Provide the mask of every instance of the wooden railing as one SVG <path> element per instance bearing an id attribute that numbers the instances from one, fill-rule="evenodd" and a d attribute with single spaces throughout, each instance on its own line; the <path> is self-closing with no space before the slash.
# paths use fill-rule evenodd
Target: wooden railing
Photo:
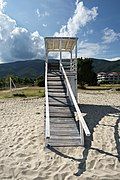
<path id="1" fill-rule="evenodd" d="M 48 64 L 46 61 L 45 66 L 45 94 L 46 108 L 46 130 L 45 134 L 46 138 L 50 138 L 50 125 L 49 112 L 49 106 L 48 95 L 48 91 L 47 78 L 48 68 Z"/>
<path id="2" fill-rule="evenodd" d="M 79 120 L 86 135 L 86 136 L 90 136 L 90 132 L 84 119 L 78 105 L 76 99 L 74 95 L 70 84 L 67 76 L 63 66 L 61 62 L 60 65 L 60 66 L 65 79 L 67 88 L 71 97 L 73 103 L 76 110 L 77 116 Z"/>

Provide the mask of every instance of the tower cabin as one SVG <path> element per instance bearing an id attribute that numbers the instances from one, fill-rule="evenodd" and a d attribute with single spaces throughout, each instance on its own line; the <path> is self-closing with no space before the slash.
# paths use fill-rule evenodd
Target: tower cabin
<path id="1" fill-rule="evenodd" d="M 81 112 L 77 102 L 77 42 L 78 38 L 74 37 L 45 37 L 45 50 L 46 54 L 45 67 L 45 140 L 46 146 L 62 147 L 65 146 L 77 146 L 84 145 L 84 133 L 86 136 L 90 136 L 90 132 L 84 119 Z M 59 59 L 48 59 L 48 54 L 50 58 L 51 51 L 52 53 L 57 52 L 59 55 Z M 66 59 L 62 58 L 63 53 L 67 53 L 70 58 Z"/>

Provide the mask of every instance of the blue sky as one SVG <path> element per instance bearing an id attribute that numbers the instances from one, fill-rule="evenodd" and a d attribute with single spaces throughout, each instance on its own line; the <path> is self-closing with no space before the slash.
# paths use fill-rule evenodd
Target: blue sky
<path id="1" fill-rule="evenodd" d="M 40 58 L 44 58 L 44 36 L 76 36 L 79 38 L 78 43 L 78 57 L 88 57 L 101 58 L 113 60 L 120 58 L 120 13 L 119 9 L 120 5 L 120 0 L 60 0 L 0 0 L 0 63 L 28 59 Z"/>

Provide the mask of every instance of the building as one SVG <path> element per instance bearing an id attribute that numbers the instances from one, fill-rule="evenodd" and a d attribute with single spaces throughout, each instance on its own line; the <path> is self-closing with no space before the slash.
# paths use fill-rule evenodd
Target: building
<path id="1" fill-rule="evenodd" d="M 101 72 L 97 74 L 97 76 L 98 84 L 103 83 L 108 83 L 113 84 L 120 83 L 120 72 L 111 72 L 109 73 Z"/>

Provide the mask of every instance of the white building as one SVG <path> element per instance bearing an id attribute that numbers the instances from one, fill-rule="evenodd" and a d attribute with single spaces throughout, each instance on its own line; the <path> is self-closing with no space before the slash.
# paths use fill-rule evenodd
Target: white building
<path id="1" fill-rule="evenodd" d="M 120 83 L 120 72 L 113 72 L 109 73 L 101 72 L 97 74 L 97 79 L 99 84 L 102 83 L 112 83 L 110 84 L 114 83 L 112 84 L 116 83 Z"/>

